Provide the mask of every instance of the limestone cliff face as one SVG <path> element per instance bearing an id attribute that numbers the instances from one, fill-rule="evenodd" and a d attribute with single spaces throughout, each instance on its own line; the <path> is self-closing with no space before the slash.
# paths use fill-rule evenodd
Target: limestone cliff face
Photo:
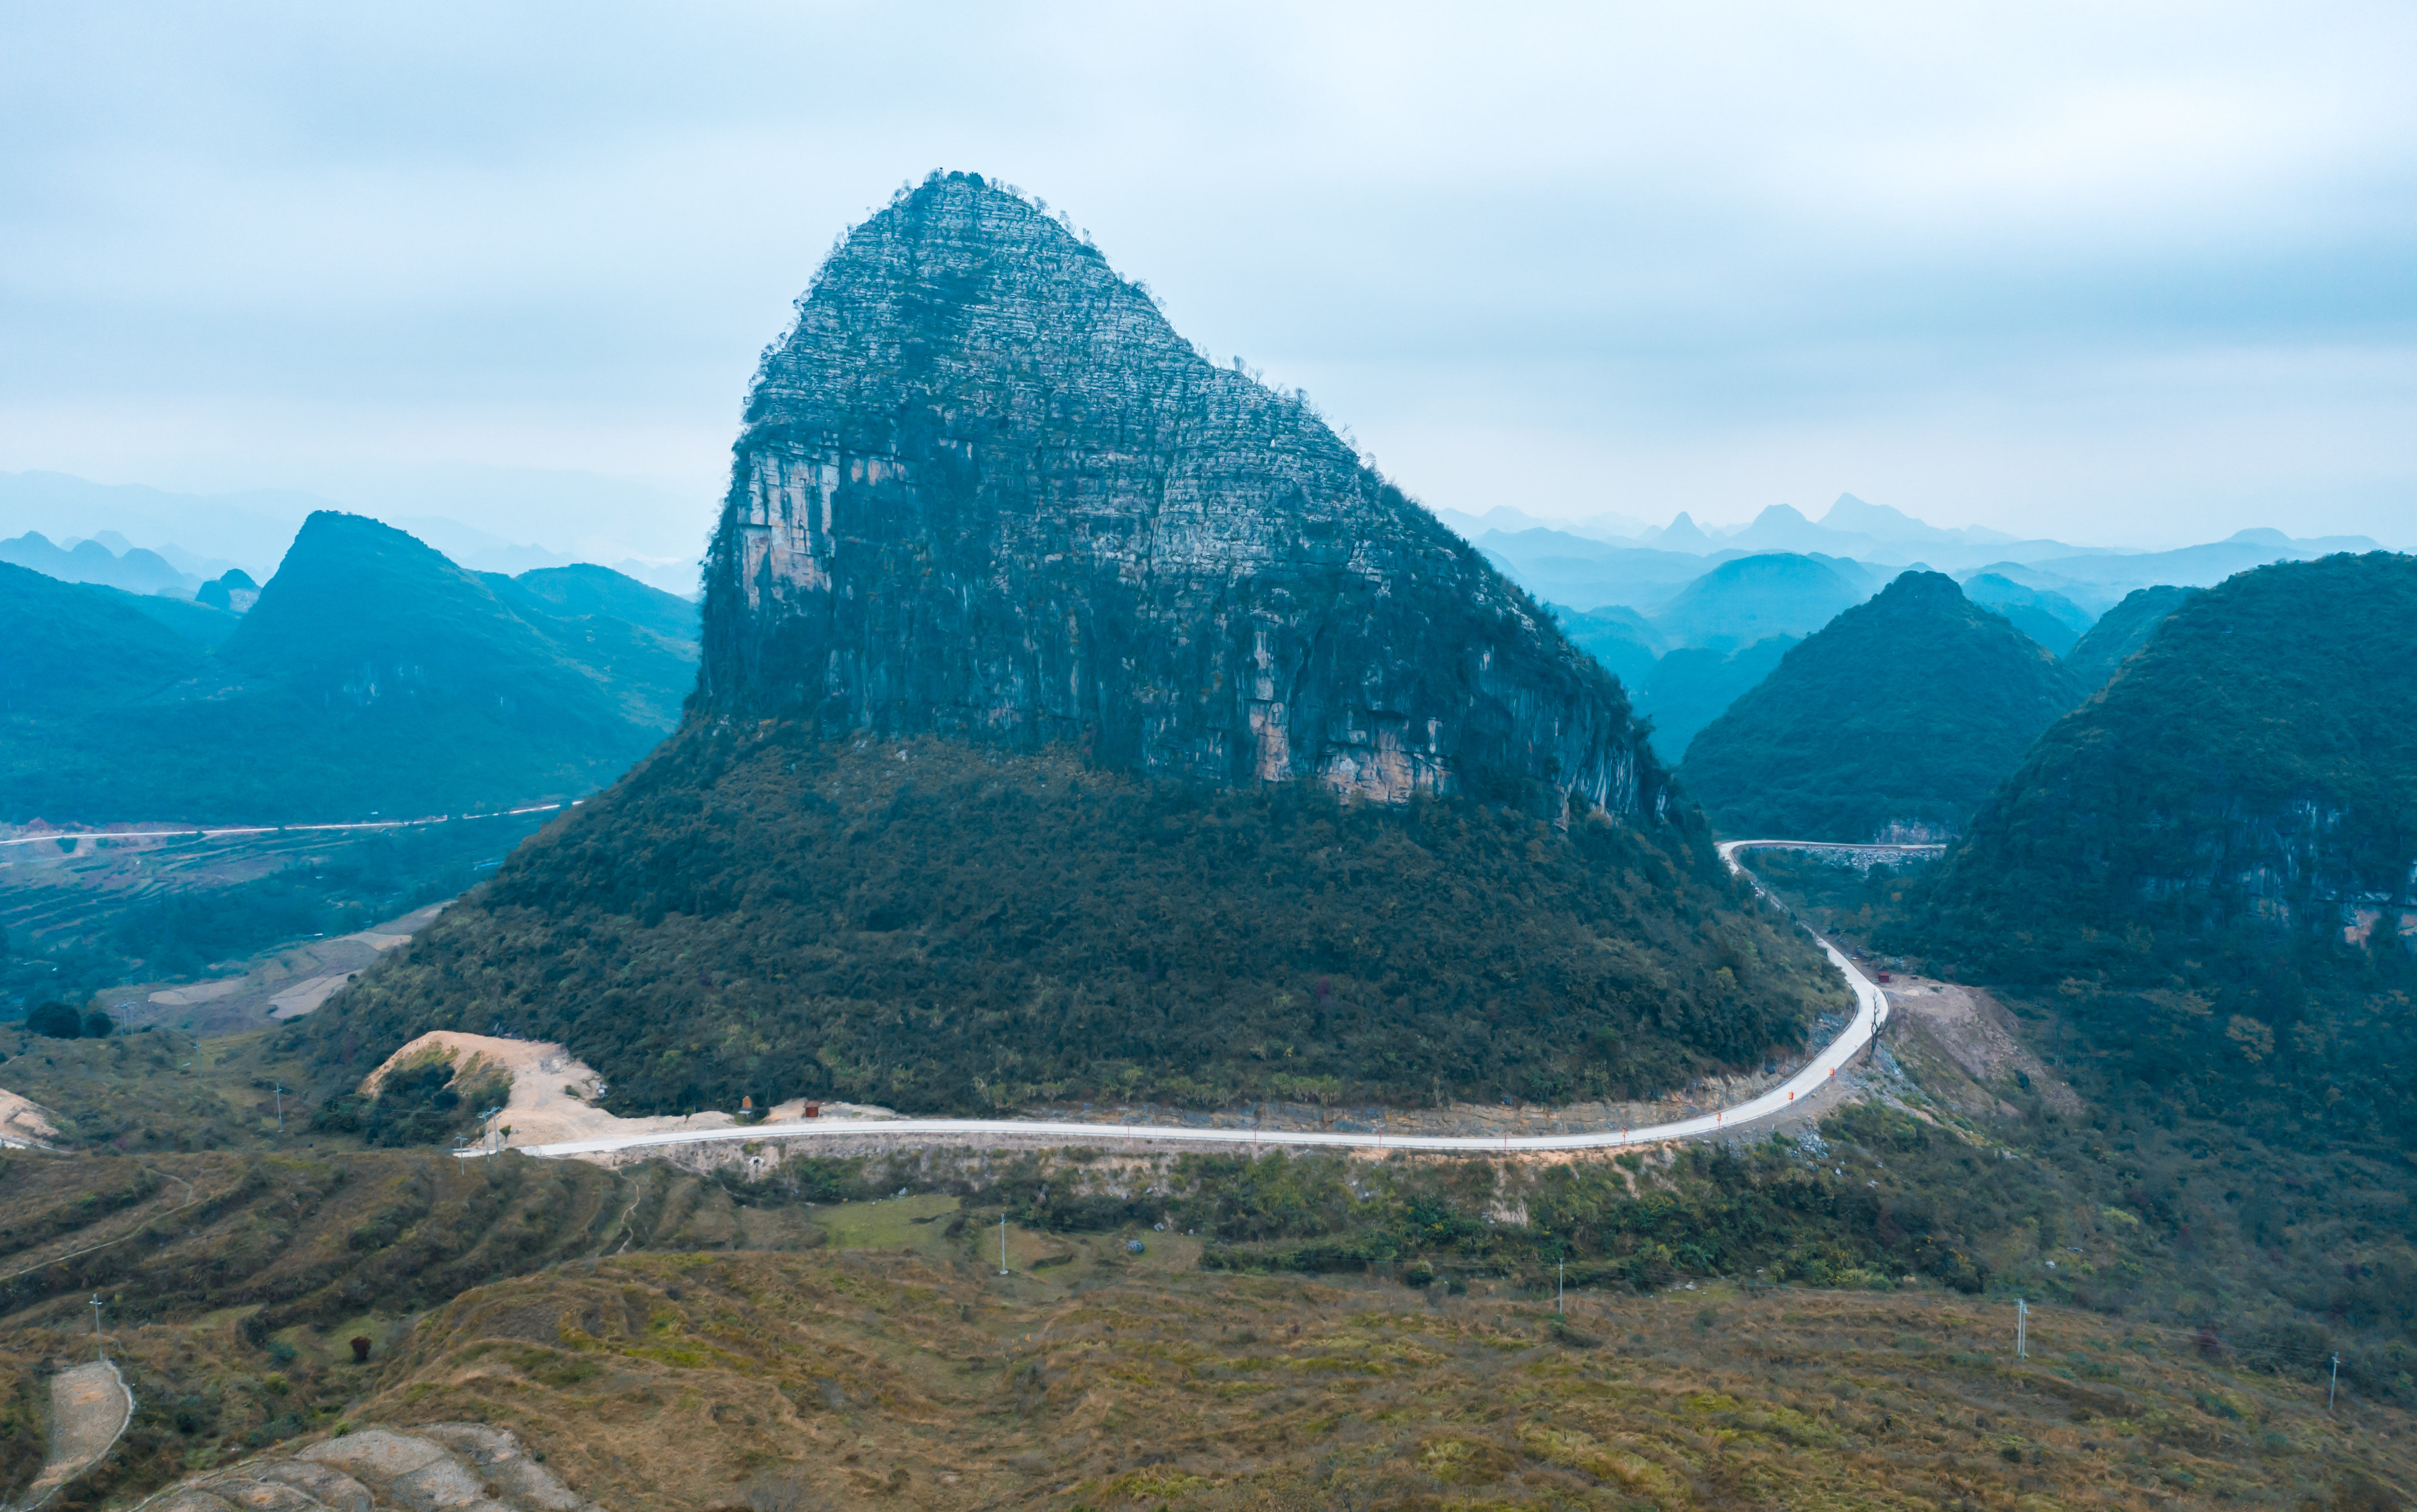
<path id="1" fill-rule="evenodd" d="M 1626 816 L 1659 814 L 1668 792 L 1619 688 L 1468 547 L 1357 458 L 1304 401 L 1208 361 L 1171 328 L 1148 295 L 1044 211 L 972 175 L 948 175 L 905 194 L 844 238 L 799 302 L 796 328 L 768 354 L 752 394 L 707 574 L 704 696 L 723 718 L 810 718 L 826 732 L 932 733 L 1019 746 L 1071 740 L 1105 764 L 1225 784 L 1314 777 L 1339 791 L 1398 801 L 1419 791 L 1496 793 L 1532 779 L 1560 796 Z"/>

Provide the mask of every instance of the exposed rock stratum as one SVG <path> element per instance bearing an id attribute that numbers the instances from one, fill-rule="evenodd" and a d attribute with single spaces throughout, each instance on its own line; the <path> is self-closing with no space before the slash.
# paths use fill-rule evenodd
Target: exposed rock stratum
<path id="1" fill-rule="evenodd" d="M 1355 454 L 1305 401 L 1209 360 L 1174 331 L 1149 295 L 1041 207 L 970 174 L 931 178 L 852 232 L 826 264 L 756 377 L 708 569 L 704 692 L 730 717 L 810 717 L 825 733 L 936 733 L 1025 747 L 1072 740 L 1107 765 L 1232 784 L 1314 777 L 1339 791 L 1395 801 L 1420 791 L 1475 792 L 1526 778 L 1623 817 L 1659 809 L 1667 791 L 1619 687 L 1477 553 Z"/>

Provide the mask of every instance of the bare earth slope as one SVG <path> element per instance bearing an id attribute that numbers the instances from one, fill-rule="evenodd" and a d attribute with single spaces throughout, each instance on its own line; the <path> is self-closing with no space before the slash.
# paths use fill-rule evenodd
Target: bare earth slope
<path id="1" fill-rule="evenodd" d="M 18 1503 L 30 1511 L 53 1499 L 77 1478 L 101 1459 L 127 1427 L 134 1403 L 115 1367 L 99 1359 L 63 1370 L 51 1378 L 52 1417 L 46 1463 Z"/>
<path id="2" fill-rule="evenodd" d="M 508 1431 L 475 1423 L 436 1423 L 402 1430 L 380 1428 L 333 1437 L 185 1480 L 151 1504 L 160 1512 L 603 1512 L 569 1489 Z"/>

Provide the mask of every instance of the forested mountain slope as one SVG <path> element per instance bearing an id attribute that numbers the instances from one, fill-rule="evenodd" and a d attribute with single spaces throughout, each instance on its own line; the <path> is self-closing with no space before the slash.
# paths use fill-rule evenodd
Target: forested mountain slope
<path id="1" fill-rule="evenodd" d="M 818 1095 L 933 1112 L 995 1113 L 1047 1098 L 1132 1098 L 1216 1107 L 1245 1097 L 1561 1100 L 1658 1089 L 1796 1037 L 1829 973 L 1739 895 L 1693 827 L 1633 828 L 1599 815 L 1559 831 L 1544 820 L 1437 797 L 1396 808 L 1346 802 L 1304 782 L 1228 789 L 1099 771 L 1068 752 L 1008 755 L 928 737 L 879 745 L 827 742 L 789 722 L 762 733 L 692 727 L 613 791 L 523 845 L 498 877 L 309 1021 L 327 1053 L 348 1066 L 431 1028 L 505 1029 L 568 1044 L 612 1082 L 616 1109 L 670 1112 Z"/>
<path id="2" fill-rule="evenodd" d="M 66 582 L 24 567 L 0 563 L 0 642 L 8 650 L 0 658 L 0 713 L 10 747 L 38 743 L 55 721 L 110 703 L 141 696 L 180 679 L 203 661 L 205 649 L 106 589 Z"/>
<path id="3" fill-rule="evenodd" d="M 2069 678 L 2047 653 L 1998 615 L 1969 603 L 1953 580 L 1937 573 L 1908 572 L 1790 650 L 1771 673 L 1694 737 L 1680 773 L 1723 834 L 1856 841 L 1957 830 L 2045 727 L 2075 701 Z"/>
<path id="4" fill-rule="evenodd" d="M 2417 557 L 2379 552 L 2260 567 L 2188 598 L 2102 692 L 2046 733 L 1940 867 L 1922 899 L 1921 946 L 1973 975 L 2017 983 L 2065 983 L 2072 1014 L 2103 1054 L 2163 1096 L 2209 1111 L 2255 1107 L 2260 1118 L 2417 1140 L 2417 1109 L 2406 1093 L 2417 1074 L 2417 1020 L 2409 1010 L 2417 898 Z"/>
<path id="5" fill-rule="evenodd" d="M 47 646 L 28 676 L 51 689 L 38 723 L 12 722 L 0 759 L 8 779 L 0 818 L 92 822 L 138 818 L 240 823 L 309 821 L 482 809 L 583 792 L 606 782 L 661 737 L 692 677 L 693 649 L 607 613 L 563 616 L 509 580 L 499 591 L 405 534 L 364 518 L 325 512 L 312 516 L 255 605 L 211 650 L 94 591 L 8 569 L 4 610 Z"/>
<path id="6" fill-rule="evenodd" d="M 2061 659 L 2085 695 L 2104 686 L 2134 653 L 2139 650 L 2175 610 L 2201 589 L 2176 586 L 2158 586 L 2135 590 L 2107 611 Z"/>
<path id="7" fill-rule="evenodd" d="M 1637 711 L 1651 720 L 1653 748 L 1662 758 L 1674 764 L 1682 758 L 1695 734 L 1767 677 L 1801 637 L 1770 636 L 1729 653 L 1703 647 L 1682 647 L 1661 658 L 1636 693 Z"/>
<path id="8" fill-rule="evenodd" d="M 680 721 L 684 701 L 694 688 L 699 650 L 699 605 L 605 567 L 584 564 L 527 571 L 517 576 L 478 574 L 515 613 L 537 628 L 566 656 L 600 677 L 618 695 L 623 718 L 651 729 L 670 729 Z"/>

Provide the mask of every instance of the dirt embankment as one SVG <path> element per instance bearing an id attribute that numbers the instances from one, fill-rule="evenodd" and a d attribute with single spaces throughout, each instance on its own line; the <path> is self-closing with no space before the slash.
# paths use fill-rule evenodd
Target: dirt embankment
<path id="1" fill-rule="evenodd" d="M 453 1062 L 457 1076 L 477 1076 L 490 1067 L 509 1077 L 511 1089 L 497 1125 L 511 1129 L 504 1142 L 515 1146 L 733 1126 L 737 1120 L 728 1111 L 709 1111 L 689 1115 L 621 1117 L 601 1107 L 610 1088 L 596 1071 L 556 1043 L 506 1038 L 450 1031 L 432 1031 L 406 1043 L 364 1080 L 361 1091 L 373 1095 L 390 1069 L 441 1053 Z M 826 1102 L 819 1106 L 832 1117 L 894 1117 L 890 1110 Z M 767 1122 L 803 1118 L 807 1103 L 799 1098 L 765 1111 Z"/>
<path id="2" fill-rule="evenodd" d="M 54 1121 L 55 1115 L 49 1110 L 15 1093 L 0 1088 L 0 1146 L 12 1147 L 38 1146 L 49 1147 L 60 1139 Z"/>
<path id="3" fill-rule="evenodd" d="M 1997 1105 L 1992 1111 L 2014 1116 L 2020 1111 L 2004 1098 L 2014 1089 L 2028 1087 L 2060 1113 L 2081 1112 L 2084 1102 L 2068 1083 L 2014 1037 L 2013 1014 L 1982 989 L 1919 976 L 1905 976 L 1888 985 L 1893 1030 L 1908 1049 L 1953 1066 Z"/>

